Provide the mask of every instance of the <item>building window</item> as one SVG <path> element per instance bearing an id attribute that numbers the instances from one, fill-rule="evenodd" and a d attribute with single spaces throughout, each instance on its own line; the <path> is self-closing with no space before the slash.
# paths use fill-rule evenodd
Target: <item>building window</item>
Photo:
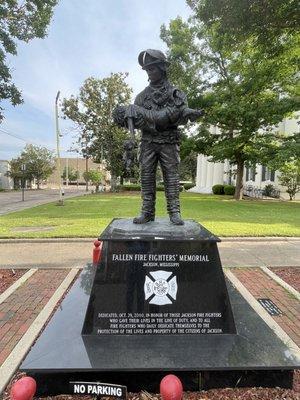
<path id="1" fill-rule="evenodd" d="M 275 171 L 268 168 L 269 167 L 263 166 L 262 167 L 262 181 L 269 181 L 274 182 L 275 180 Z"/>

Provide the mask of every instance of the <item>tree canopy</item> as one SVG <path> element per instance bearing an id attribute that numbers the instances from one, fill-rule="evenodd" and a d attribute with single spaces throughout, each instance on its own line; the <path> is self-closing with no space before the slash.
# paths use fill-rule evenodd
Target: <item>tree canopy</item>
<path id="1" fill-rule="evenodd" d="M 208 3 L 204 0 L 189 2 L 195 12 L 187 23 L 179 17 L 169 23 L 169 27 L 161 26 L 161 37 L 168 46 L 168 54 L 171 65 L 170 71 L 172 81 L 182 87 L 187 93 L 193 107 L 203 108 L 205 112 L 202 125 L 196 138 L 198 151 L 210 156 L 212 161 L 222 161 L 226 159 L 237 166 L 236 175 L 237 184 L 235 198 L 240 199 L 242 195 L 242 184 L 244 165 L 259 162 L 262 154 L 266 155 L 269 144 L 275 140 L 277 133 L 273 127 L 299 108 L 299 99 L 297 99 L 297 36 L 291 35 L 288 40 L 291 45 L 279 54 L 268 57 L 251 36 L 232 44 L 230 33 L 226 32 L 220 35 L 219 20 L 213 17 L 207 22 L 198 11 Z M 215 126 L 219 129 L 213 136 L 204 127 Z M 185 75 L 185 82 L 181 77 Z"/>
<path id="2" fill-rule="evenodd" d="M 299 4 L 298 0 L 270 0 L 266 1 L 258 0 L 187 0 L 187 2 L 194 12 L 197 18 L 204 22 L 209 27 L 214 26 L 220 35 L 229 34 L 232 42 L 239 42 L 250 37 L 259 45 L 263 47 L 265 51 L 269 53 L 281 51 L 286 45 L 286 40 L 292 35 L 299 32 L 300 21 Z"/>
<path id="3" fill-rule="evenodd" d="M 2 100 L 9 100 L 14 106 L 22 103 L 21 93 L 12 81 L 11 71 L 7 59 L 7 54 L 17 55 L 17 40 L 27 42 L 34 38 L 44 38 L 46 34 L 46 29 L 50 22 L 52 15 L 54 6 L 56 5 L 58 0 L 25 0 L 21 2 L 17 0 L 1 0 L 0 7 L 0 123 L 3 118 L 3 107 L 1 107 Z"/>
<path id="4" fill-rule="evenodd" d="M 19 181 L 22 177 L 26 180 L 31 181 L 36 180 L 38 190 L 42 181 L 47 179 L 55 169 L 55 160 L 53 152 L 44 147 L 28 144 L 21 153 L 20 156 L 10 161 L 10 171 L 7 172 L 9 176 L 14 179 L 16 187 L 16 181 Z M 23 172 L 22 170 L 22 165 L 26 166 Z"/>
<path id="5" fill-rule="evenodd" d="M 97 162 L 105 161 L 106 165 L 112 176 L 111 187 L 114 189 L 116 177 L 121 176 L 124 174 L 122 157 L 123 151 L 123 144 L 128 135 L 126 130 L 115 125 L 112 118 L 112 111 L 118 105 L 126 105 L 130 100 L 132 91 L 125 81 L 127 74 L 121 73 L 115 73 L 106 78 L 100 79 L 91 77 L 85 80 L 79 91 L 79 95 L 64 99 L 62 108 L 65 116 L 74 122 L 78 131 L 78 141 L 81 145 L 84 156 L 91 157 Z"/>

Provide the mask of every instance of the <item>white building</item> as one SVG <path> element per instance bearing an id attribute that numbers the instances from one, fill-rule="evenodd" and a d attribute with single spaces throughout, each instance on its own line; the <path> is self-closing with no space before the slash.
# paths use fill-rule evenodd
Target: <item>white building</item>
<path id="1" fill-rule="evenodd" d="M 229 162 L 217 163 L 209 162 L 209 157 L 199 154 L 197 159 L 197 163 L 196 186 L 189 191 L 200 193 L 212 193 L 212 187 L 216 184 L 231 184 L 235 185 L 235 177 L 233 171 L 235 169 L 230 167 Z M 251 168 L 245 168 L 244 173 L 244 187 L 250 187 L 258 189 L 264 189 L 265 185 L 272 184 L 276 189 L 280 190 L 280 198 L 289 199 L 289 196 L 286 192 L 286 188 L 281 186 L 278 179 L 280 173 L 277 171 L 271 171 L 266 167 L 258 164 L 255 169 Z M 300 127 L 297 118 L 286 119 L 278 125 L 278 131 L 287 134 L 291 134 L 296 132 L 300 132 Z M 218 128 L 212 126 L 210 130 L 212 134 L 218 134 Z M 298 193 L 295 198 L 300 198 L 300 194 Z"/>
<path id="2" fill-rule="evenodd" d="M 0 160 L 0 189 L 13 189 L 13 180 L 10 178 L 6 176 L 7 171 L 9 171 L 9 161 L 5 160 Z"/>

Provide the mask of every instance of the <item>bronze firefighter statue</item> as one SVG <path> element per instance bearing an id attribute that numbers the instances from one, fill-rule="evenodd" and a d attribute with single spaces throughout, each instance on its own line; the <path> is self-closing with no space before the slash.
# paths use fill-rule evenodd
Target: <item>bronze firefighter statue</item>
<path id="1" fill-rule="evenodd" d="M 155 220 L 156 183 L 156 172 L 159 161 L 162 170 L 168 211 L 171 222 L 176 225 L 184 225 L 180 212 L 179 189 L 179 167 L 180 157 L 179 153 L 180 133 L 178 126 L 186 124 L 188 120 L 195 121 L 202 115 L 202 111 L 188 108 L 186 95 L 169 82 L 167 76 L 167 69 L 168 63 L 164 54 L 158 50 L 149 49 L 138 54 L 138 62 L 146 72 L 150 83 L 142 92 L 138 94 L 133 105 L 116 107 L 113 114 L 115 123 L 129 129 L 131 133 L 131 139 L 126 142 L 125 149 L 125 162 L 128 170 L 131 166 L 132 161 L 127 153 L 129 149 L 134 149 L 134 129 L 140 129 L 142 133 L 139 159 L 141 171 L 142 206 L 140 215 L 132 221 L 138 225 Z"/>

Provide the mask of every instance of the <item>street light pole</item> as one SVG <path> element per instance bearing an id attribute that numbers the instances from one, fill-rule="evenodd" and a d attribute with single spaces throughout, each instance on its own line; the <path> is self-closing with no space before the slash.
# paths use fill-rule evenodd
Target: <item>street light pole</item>
<path id="1" fill-rule="evenodd" d="M 24 195 L 25 193 L 25 175 L 26 165 L 24 164 L 21 165 L 22 175 L 22 201 L 25 201 Z"/>
<path id="2" fill-rule="evenodd" d="M 87 193 L 89 189 L 88 184 L 89 180 L 88 179 L 89 168 L 88 163 L 88 137 L 86 132 L 85 139 L 85 163 L 86 179 L 86 191 Z"/>
<path id="3" fill-rule="evenodd" d="M 62 191 L 61 176 L 61 171 L 60 152 L 60 145 L 59 141 L 60 135 L 59 129 L 58 114 L 58 100 L 60 95 L 60 91 L 58 91 L 56 96 L 55 103 L 55 118 L 56 134 L 57 154 L 57 165 L 59 180 L 59 200 L 58 204 L 61 205 L 63 205 Z"/>

